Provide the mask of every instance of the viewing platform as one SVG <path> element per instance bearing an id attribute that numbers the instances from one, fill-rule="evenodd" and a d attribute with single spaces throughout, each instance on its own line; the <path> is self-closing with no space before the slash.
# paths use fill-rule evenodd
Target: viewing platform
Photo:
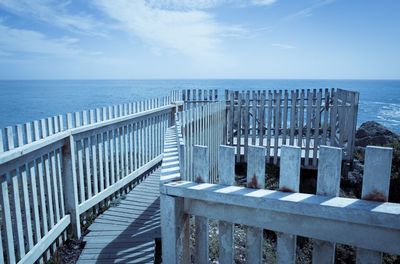
<path id="1" fill-rule="evenodd" d="M 49 260 L 68 239 L 83 239 L 85 245 L 77 263 L 199 263 L 208 263 L 210 255 L 221 263 L 233 263 L 235 259 L 235 242 L 238 238 L 235 232 L 239 226 L 245 234 L 246 262 L 260 263 L 273 256 L 265 255 L 264 228 L 276 234 L 274 260 L 279 263 L 296 263 L 296 236 L 309 237 L 313 247 L 312 259 L 317 263 L 334 263 L 336 243 L 356 247 L 357 261 L 362 262 L 380 263 L 383 252 L 400 256 L 400 204 L 387 203 L 391 168 L 392 148 L 367 147 L 361 199 L 339 197 L 342 166 L 353 161 L 358 104 L 358 93 L 337 89 L 321 90 L 267 91 L 227 91 L 221 97 L 216 90 L 194 90 L 174 91 L 167 97 L 56 116 L 0 130 L 1 223 L 0 244 L 3 253 L 0 263 L 43 263 Z M 317 172 L 317 189 L 315 194 L 300 193 L 300 171 L 303 167 Z M 264 189 L 269 175 L 265 164 L 279 165 L 279 187 L 275 190 Z M 235 167 L 239 164 L 246 164 L 245 183 L 240 186 L 236 181 Z M 210 232 L 210 219 L 217 221 L 215 233 Z"/>

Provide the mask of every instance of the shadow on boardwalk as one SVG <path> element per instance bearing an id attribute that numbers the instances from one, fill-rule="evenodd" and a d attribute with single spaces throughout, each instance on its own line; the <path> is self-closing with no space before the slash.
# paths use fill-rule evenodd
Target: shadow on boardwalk
<path id="1" fill-rule="evenodd" d="M 155 257 L 155 238 L 160 238 L 159 177 L 159 171 L 156 171 L 131 191 L 121 203 L 116 206 L 109 209 L 102 215 L 97 218 L 93 224 L 89 227 L 90 233 L 84 238 L 86 245 L 79 259 L 78 263 L 154 263 Z"/>

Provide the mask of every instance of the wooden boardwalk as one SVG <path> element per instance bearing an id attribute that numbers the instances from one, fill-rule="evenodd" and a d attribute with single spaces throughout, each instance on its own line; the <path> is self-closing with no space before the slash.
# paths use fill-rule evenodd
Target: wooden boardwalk
<path id="1" fill-rule="evenodd" d="M 154 263 L 155 255 L 155 238 L 160 238 L 160 207 L 159 203 L 160 195 L 159 191 L 160 181 L 160 171 L 159 169 L 154 172 L 127 194 L 125 199 L 121 200 L 119 204 L 110 208 L 96 219 L 93 224 L 89 227 L 90 232 L 83 238 L 86 243 L 85 247 L 77 263 Z"/>

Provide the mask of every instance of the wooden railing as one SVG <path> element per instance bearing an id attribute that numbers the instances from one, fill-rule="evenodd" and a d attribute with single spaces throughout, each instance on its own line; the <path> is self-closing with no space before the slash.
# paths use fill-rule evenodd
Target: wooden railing
<path id="1" fill-rule="evenodd" d="M 194 107 L 217 100 L 226 102 L 227 106 L 226 120 L 227 126 L 225 144 L 236 147 L 236 161 L 247 161 L 248 145 L 266 146 L 267 163 L 279 164 L 281 146 L 286 145 L 299 146 L 302 150 L 302 166 L 316 168 L 318 161 L 318 150 L 320 145 L 327 145 L 343 148 L 343 159 L 349 161 L 353 160 L 355 131 L 356 130 L 359 93 L 340 89 L 298 90 L 270 90 L 236 91 L 226 90 L 224 99 L 218 95 L 218 90 L 183 90 L 182 94 L 176 93 L 184 102 L 186 108 Z"/>
<path id="2" fill-rule="evenodd" d="M 339 197 L 342 154 L 341 148 L 321 146 L 319 155 L 317 189 L 316 194 L 299 193 L 301 157 L 301 149 L 296 146 L 283 146 L 281 152 L 281 162 L 279 184 L 279 191 L 265 190 L 265 147 L 248 146 L 247 187 L 235 186 L 235 147 L 220 146 L 218 164 L 219 184 L 208 183 L 210 167 L 207 160 L 209 149 L 205 146 L 195 146 L 193 152 L 194 174 L 201 178 L 200 183 L 189 181 L 174 181 L 161 186 L 161 215 L 163 263 L 190 263 L 193 259 L 197 263 L 209 263 L 209 246 L 208 219 L 219 220 L 219 251 L 219 263 L 233 263 L 234 248 L 233 224 L 246 225 L 246 263 L 261 263 L 263 259 L 262 250 L 263 228 L 277 232 L 277 244 L 276 251 L 277 263 L 296 263 L 296 236 L 313 238 L 313 263 L 334 263 L 336 242 L 357 247 L 357 263 L 381 263 L 383 252 L 400 255 L 400 204 L 387 203 L 391 170 L 392 148 L 367 147 L 366 152 L 362 191 L 362 200 Z M 195 250 L 190 252 L 190 236 L 195 234 Z M 195 228 L 191 228 L 189 222 L 189 215 L 195 216 Z"/>
<path id="3" fill-rule="evenodd" d="M 32 263 L 38 260 L 47 261 L 52 253 L 64 242 L 68 235 L 77 238 L 81 237 L 81 224 L 87 222 L 101 210 L 107 207 L 110 202 L 131 187 L 134 180 L 161 162 L 165 130 L 171 124 L 176 105 L 171 104 L 169 97 L 162 100 L 153 100 L 87 111 L 55 117 L 7 128 L 3 139 L 5 143 L 0 154 L 0 187 L 1 214 L 0 247 L 3 254 L 0 258 L 0 263 Z"/>
<path id="4" fill-rule="evenodd" d="M 194 174 L 193 159 L 193 147 L 196 145 L 204 145 L 208 146 L 210 150 L 207 159 L 210 169 L 209 174 L 211 178 L 206 181 L 213 182 L 217 182 L 217 158 L 218 146 L 225 141 L 226 120 L 225 116 L 226 108 L 224 102 L 209 102 L 209 103 L 198 105 L 184 111 L 178 112 L 176 114 L 176 128 L 180 130 L 176 132 L 181 138 L 180 155 L 182 162 L 182 169 L 185 180 L 195 181 L 197 176 Z"/>

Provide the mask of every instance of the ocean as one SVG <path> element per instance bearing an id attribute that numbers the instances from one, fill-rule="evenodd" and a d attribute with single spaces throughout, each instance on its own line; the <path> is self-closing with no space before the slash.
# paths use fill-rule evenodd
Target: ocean
<path id="1" fill-rule="evenodd" d="M 237 80 L 233 79 L 225 80 L 216 80 L 53 80 L 44 81 L 38 80 L 10 81 L 0 81 L 0 128 L 60 114 L 116 104 L 169 95 L 170 91 L 176 89 L 220 89 L 222 96 L 225 89 L 241 90 L 276 89 L 300 89 L 341 88 L 360 92 L 360 100 L 358 118 L 358 126 L 366 121 L 373 120 L 378 122 L 397 132 L 400 132 L 400 80 L 261 80 Z"/>

